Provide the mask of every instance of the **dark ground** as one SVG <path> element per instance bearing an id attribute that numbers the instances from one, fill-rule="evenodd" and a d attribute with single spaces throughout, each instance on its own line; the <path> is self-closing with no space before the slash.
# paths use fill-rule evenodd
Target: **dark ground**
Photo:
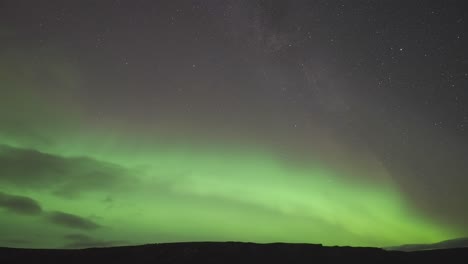
<path id="1" fill-rule="evenodd" d="M 215 263 L 219 264 L 224 263 L 468 263 L 468 248 L 450 249 L 412 252 L 387 251 L 377 248 L 329 247 L 324 247 L 320 245 L 306 244 L 288 244 L 284 243 L 262 244 L 227 242 L 223 243 L 207 242 L 198 242 L 196 243 L 175 243 L 105 248 L 98 248 L 75 250 L 61 250 L 0 248 L 0 263 L 6 264 L 11 263 Z"/>

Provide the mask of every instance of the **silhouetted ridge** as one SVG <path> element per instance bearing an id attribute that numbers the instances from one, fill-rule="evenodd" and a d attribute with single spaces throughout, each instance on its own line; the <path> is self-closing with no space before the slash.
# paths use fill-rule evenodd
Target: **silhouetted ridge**
<path id="1" fill-rule="evenodd" d="M 252 263 L 464 263 L 468 258 L 468 249 L 452 249 L 417 252 L 388 251 L 378 248 L 352 247 L 325 247 L 321 245 L 307 244 L 293 244 L 281 243 L 263 244 L 232 242 L 195 242 L 193 243 L 181 243 L 151 244 L 138 246 L 80 249 L 75 250 L 59 249 L 48 250 L 44 249 L 26 249 L 0 248 L 0 263 L 130 263 Z"/>

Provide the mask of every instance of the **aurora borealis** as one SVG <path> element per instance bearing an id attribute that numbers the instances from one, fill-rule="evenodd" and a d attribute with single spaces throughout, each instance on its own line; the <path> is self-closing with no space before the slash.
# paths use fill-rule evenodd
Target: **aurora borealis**
<path id="1" fill-rule="evenodd" d="M 321 243 L 325 245 L 386 246 L 411 243 L 429 243 L 468 235 L 467 180 L 468 75 L 466 35 L 463 30 L 468 18 L 455 1 L 429 1 L 419 5 L 402 1 L 351 1 L 235 1 L 1 1 L 0 6 L 0 234 L 0 246 L 43 248 L 75 248 L 183 241 L 229 241 Z"/>

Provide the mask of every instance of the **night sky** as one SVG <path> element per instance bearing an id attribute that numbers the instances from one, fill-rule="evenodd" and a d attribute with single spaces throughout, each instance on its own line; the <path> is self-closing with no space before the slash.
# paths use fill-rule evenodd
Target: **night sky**
<path id="1" fill-rule="evenodd" d="M 184 241 L 302 242 L 329 245 L 386 246 L 410 243 L 429 243 L 468 235 L 468 10 L 465 1 L 396 1 L 333 1 L 329 0 L 267 1 L 244 0 L 154 1 L 86 1 L 44 1 L 0 0 L 0 246 L 43 248 L 73 248 Z"/>

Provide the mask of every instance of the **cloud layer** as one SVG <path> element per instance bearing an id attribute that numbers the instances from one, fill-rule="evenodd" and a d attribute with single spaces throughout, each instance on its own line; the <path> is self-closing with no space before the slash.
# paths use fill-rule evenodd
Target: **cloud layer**
<path id="1" fill-rule="evenodd" d="M 5 208 L 8 212 L 27 215 L 40 215 L 45 217 L 49 222 L 57 225 L 75 229 L 90 230 L 96 229 L 102 226 L 93 221 L 77 215 L 60 211 L 44 211 L 39 203 L 35 200 L 31 198 L 24 196 L 13 195 L 1 192 L 0 193 L 0 208 Z"/>
<path id="2" fill-rule="evenodd" d="M 131 180 L 127 173 L 127 170 L 117 165 L 99 161 L 85 157 L 80 157 L 68 158 L 42 152 L 32 149 L 16 148 L 4 145 L 0 145 L 0 183 L 12 185 L 24 188 L 39 190 L 39 189 L 46 190 L 63 197 L 72 198 L 77 196 L 84 192 L 99 190 L 109 190 L 116 187 L 124 185 L 128 186 L 131 185 Z"/>
<path id="3" fill-rule="evenodd" d="M 65 240 L 67 240 L 67 242 L 64 246 L 64 248 L 82 248 L 105 247 L 109 247 L 127 244 L 130 242 L 121 240 L 112 241 L 108 241 L 96 239 L 90 236 L 84 234 L 80 234 L 72 233 L 73 234 L 68 234 L 64 236 Z"/>
<path id="4" fill-rule="evenodd" d="M 9 211 L 20 214 L 37 215 L 42 213 L 42 209 L 38 202 L 28 197 L 22 196 L 12 195 L 0 192 L 0 207 L 4 208 Z"/>

